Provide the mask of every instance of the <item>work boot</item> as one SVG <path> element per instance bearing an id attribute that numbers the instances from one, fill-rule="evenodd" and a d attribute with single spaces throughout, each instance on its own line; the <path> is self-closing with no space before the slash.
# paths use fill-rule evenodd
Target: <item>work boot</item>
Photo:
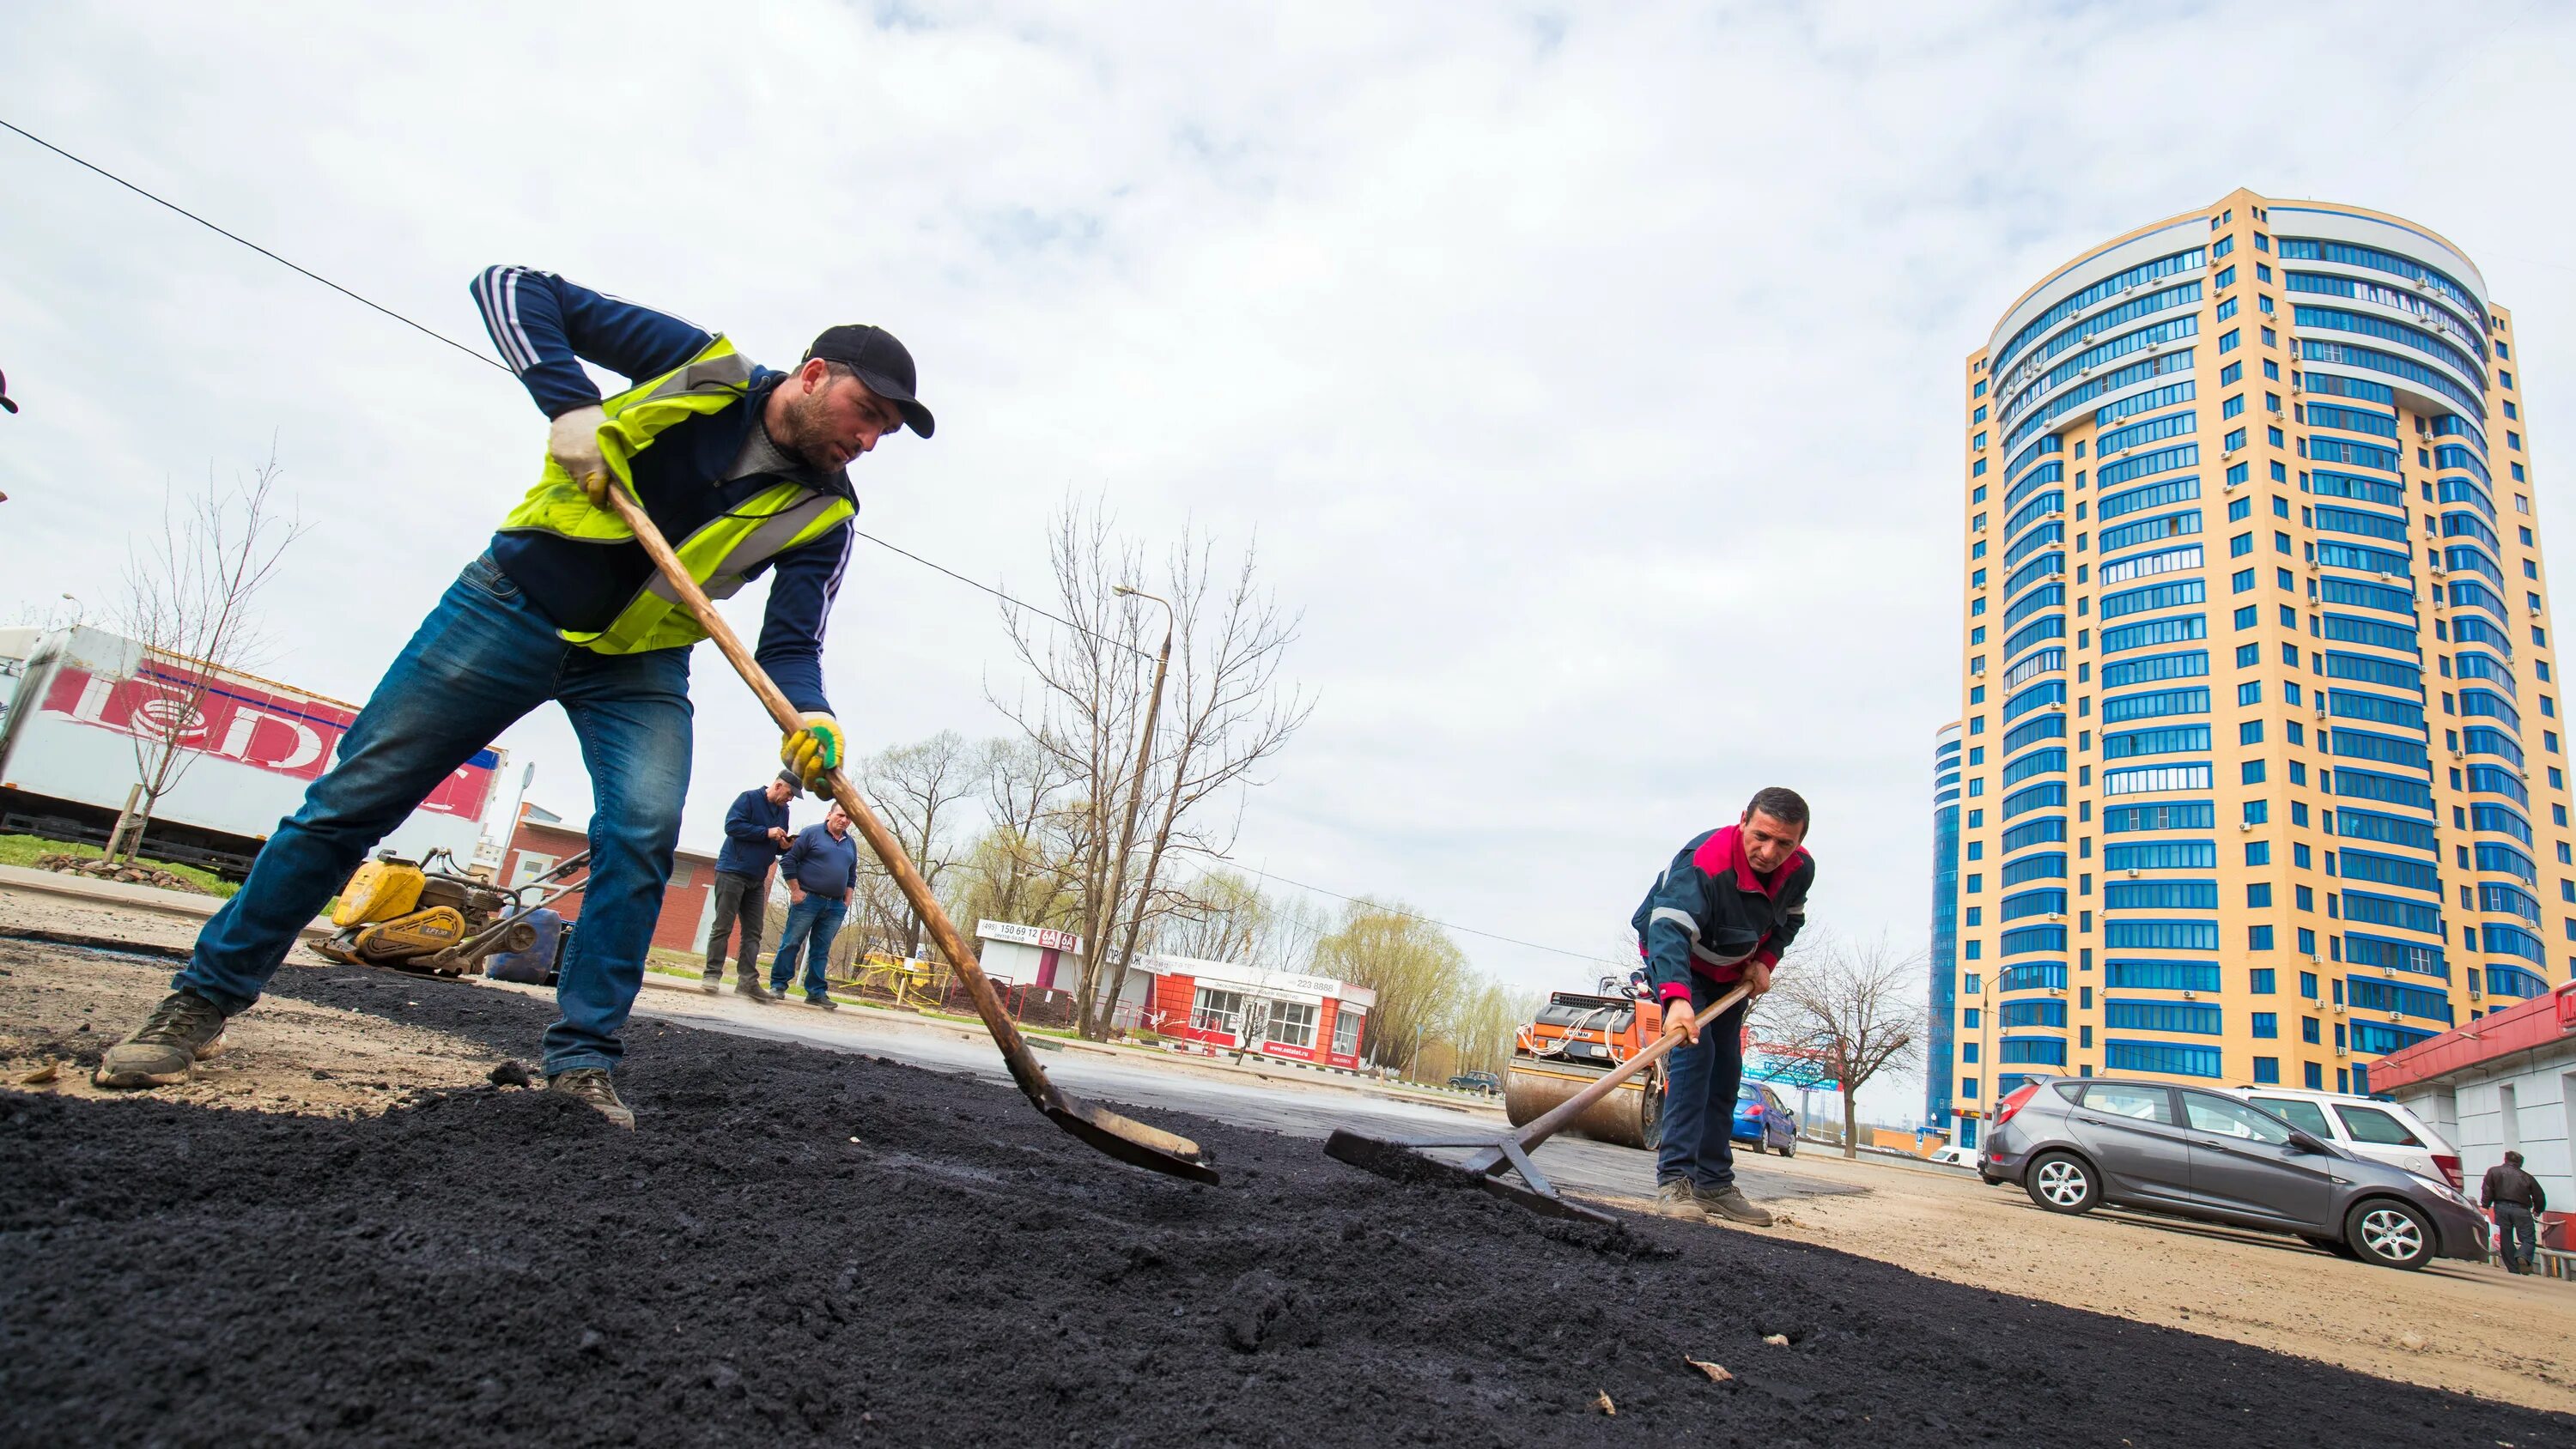
<path id="1" fill-rule="evenodd" d="M 1709 1213 L 1743 1224 L 1768 1227 L 1774 1223 L 1774 1217 L 1770 1212 L 1752 1203 L 1738 1187 L 1731 1184 L 1722 1190 L 1714 1193 L 1703 1190 L 1697 1191 L 1697 1202 Z"/>
<path id="2" fill-rule="evenodd" d="M 747 975 L 738 978 L 735 987 L 737 994 L 752 1000 L 767 1003 L 776 1001 L 776 996 L 764 987 L 757 978 Z"/>
<path id="3" fill-rule="evenodd" d="M 1659 1184 L 1654 1199 L 1654 1210 L 1659 1214 L 1687 1221 L 1704 1222 L 1707 1215 L 1692 1183 L 1685 1178 Z"/>
<path id="4" fill-rule="evenodd" d="M 719 994 L 722 985 L 723 974 L 720 968 L 704 972 L 702 980 L 702 991 L 707 994 Z"/>
<path id="5" fill-rule="evenodd" d="M 838 1004 L 827 995 L 822 996 L 810 996 L 806 998 L 807 1004 L 828 1011 L 834 1011 L 838 1009 Z"/>
<path id="6" fill-rule="evenodd" d="M 220 1007 L 191 991 L 178 990 L 166 997 L 137 1030 L 109 1050 L 93 1075 L 94 1084 L 103 1088 L 141 1088 L 176 1084 L 190 1080 L 194 1063 L 219 1051 L 226 1021 Z"/>
<path id="7" fill-rule="evenodd" d="M 547 1078 L 547 1090 L 567 1096 L 595 1110 L 616 1126 L 631 1130 L 635 1124 L 634 1113 L 619 1097 L 609 1070 L 591 1067 L 569 1069 Z"/>

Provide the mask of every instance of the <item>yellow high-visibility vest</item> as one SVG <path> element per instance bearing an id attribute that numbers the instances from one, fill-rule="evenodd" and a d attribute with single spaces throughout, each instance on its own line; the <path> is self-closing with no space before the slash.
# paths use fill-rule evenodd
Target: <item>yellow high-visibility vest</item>
<path id="1" fill-rule="evenodd" d="M 788 482 L 760 491 L 673 544 L 689 575 L 714 599 L 737 593 L 749 572 L 769 559 L 817 538 L 857 512 L 850 500 Z M 632 462 L 665 428 L 740 403 L 752 379 L 752 367 L 721 334 L 686 365 L 603 400 L 598 440 L 614 486 L 633 491 Z M 692 645 L 707 636 L 657 570 L 604 629 L 594 632 L 558 630 L 565 640 L 600 653 L 619 654 Z M 613 511 L 593 506 L 580 485 L 549 452 L 539 481 L 503 521 L 503 531 L 540 531 L 583 542 L 612 543 L 632 539 L 632 533 Z"/>

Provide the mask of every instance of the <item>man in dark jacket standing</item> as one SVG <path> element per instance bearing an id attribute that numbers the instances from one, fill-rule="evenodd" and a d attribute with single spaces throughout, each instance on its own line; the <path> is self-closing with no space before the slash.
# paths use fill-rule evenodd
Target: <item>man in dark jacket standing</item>
<path id="1" fill-rule="evenodd" d="M 2509 1273 L 2530 1274 L 2536 1248 L 2536 1221 L 2546 1210 L 2546 1195 L 2537 1179 L 2523 1169 L 2524 1157 L 2519 1151 L 2506 1151 L 2503 1162 L 2485 1171 L 2479 1203 L 2494 1213 L 2499 1252 Z"/>
<path id="2" fill-rule="evenodd" d="M 1737 824 L 1704 833 L 1686 844 L 1658 879 L 1632 919 L 1653 993 L 1686 1035 L 1666 1059 L 1667 1085 L 1658 1165 L 1657 1209 L 1673 1216 L 1702 1221 L 1712 1212 L 1735 1221 L 1767 1227 L 1773 1215 L 1751 1203 L 1734 1183 L 1731 1131 L 1742 1071 L 1741 1031 L 1749 1001 L 1769 988 L 1771 972 L 1800 929 L 1815 864 L 1801 846 L 1810 820 L 1807 804 L 1791 790 L 1774 787 L 1756 793 Z M 1695 1016 L 1740 981 L 1750 983 L 1749 996 L 1701 1029 Z"/>
<path id="3" fill-rule="evenodd" d="M 727 946 L 739 921 L 740 947 L 736 957 L 739 994 L 758 999 L 766 995 L 760 985 L 757 963 L 765 921 L 769 870 L 791 843 L 787 802 L 800 792 L 800 784 L 793 772 L 783 770 L 766 787 L 741 793 L 730 808 L 725 823 L 725 841 L 716 860 L 713 890 L 714 917 L 706 948 L 703 991 L 714 995 L 722 984 Z"/>
<path id="4" fill-rule="evenodd" d="M 828 1010 L 838 1009 L 827 993 L 828 952 L 847 912 L 848 897 L 855 884 L 858 843 L 850 834 L 850 818 L 837 802 L 828 811 L 824 822 L 799 833 L 781 861 L 792 902 L 771 972 L 770 993 L 783 998 L 795 973 L 799 945 L 806 947 L 805 987 L 807 1003 Z"/>

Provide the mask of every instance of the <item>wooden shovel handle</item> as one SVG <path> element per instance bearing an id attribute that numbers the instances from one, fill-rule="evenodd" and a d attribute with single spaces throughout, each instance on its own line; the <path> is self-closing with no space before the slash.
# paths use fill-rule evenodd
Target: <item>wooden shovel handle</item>
<path id="1" fill-rule="evenodd" d="M 1033 1102 L 1046 1106 L 1056 1095 L 973 953 L 899 843 L 838 767 L 826 772 L 821 782 L 846 812 L 887 870 L 943 955 L 967 985 L 979 1015 L 999 1047 L 1016 1083 Z M 607 504 L 627 525 L 677 595 L 785 733 L 802 728 L 802 715 L 759 665 L 638 504 L 612 479 L 606 490 Z"/>

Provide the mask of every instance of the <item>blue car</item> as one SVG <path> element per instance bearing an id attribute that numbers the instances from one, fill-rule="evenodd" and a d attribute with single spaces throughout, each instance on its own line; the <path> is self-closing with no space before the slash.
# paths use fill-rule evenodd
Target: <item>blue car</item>
<path id="1" fill-rule="evenodd" d="M 1785 1157 L 1794 1156 L 1797 1137 L 1797 1119 L 1795 1111 L 1772 1088 L 1759 1083 L 1747 1082 L 1740 1085 L 1731 1134 L 1736 1141 L 1752 1143 L 1757 1151 L 1767 1148 Z"/>

